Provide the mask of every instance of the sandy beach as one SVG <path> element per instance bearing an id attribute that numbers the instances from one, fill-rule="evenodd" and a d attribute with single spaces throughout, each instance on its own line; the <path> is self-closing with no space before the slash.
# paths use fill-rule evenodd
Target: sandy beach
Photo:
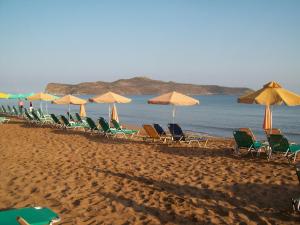
<path id="1" fill-rule="evenodd" d="M 99 136 L 86 134 L 82 132 L 68 131 L 46 127 L 33 127 L 20 120 L 14 119 L 8 124 L 0 124 L 0 135 L 0 209 L 33 206 L 37 205 L 50 208 L 60 215 L 62 224 L 198 224 L 297 224 L 300 220 L 300 216 L 292 212 L 291 201 L 292 197 L 300 196 L 299 184 L 294 169 L 294 165 L 279 157 L 274 157 L 269 163 L 263 155 L 258 158 L 253 158 L 246 156 L 239 157 L 232 154 L 233 141 L 221 139 L 210 140 L 206 148 L 196 148 L 165 145 L 125 140 L 114 140 Z"/>

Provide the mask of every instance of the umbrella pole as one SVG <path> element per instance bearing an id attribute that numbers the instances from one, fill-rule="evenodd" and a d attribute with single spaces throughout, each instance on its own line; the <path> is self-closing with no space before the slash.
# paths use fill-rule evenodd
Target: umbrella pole
<path id="1" fill-rule="evenodd" d="M 69 110 L 68 117 L 69 122 L 70 120 L 70 104 L 68 104 L 68 112 Z"/>
<path id="2" fill-rule="evenodd" d="M 172 116 L 172 122 L 174 125 L 175 115 L 175 105 L 173 105 Z"/>
<path id="3" fill-rule="evenodd" d="M 272 132 L 272 129 L 273 125 L 272 127 L 273 120 L 272 116 L 273 118 L 272 113 L 272 108 L 270 104 L 269 108 L 270 106 L 270 127 Z"/>
<path id="4" fill-rule="evenodd" d="M 45 105 L 46 111 L 47 116 L 48 115 L 48 111 L 47 102 L 46 100 L 46 107 Z"/>
<path id="5" fill-rule="evenodd" d="M 108 116 L 108 123 L 110 127 L 110 105 L 109 103 Z"/>

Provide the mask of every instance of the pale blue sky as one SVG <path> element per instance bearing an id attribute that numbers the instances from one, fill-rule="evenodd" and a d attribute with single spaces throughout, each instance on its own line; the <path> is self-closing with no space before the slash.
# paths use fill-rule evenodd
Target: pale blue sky
<path id="1" fill-rule="evenodd" d="M 115 1 L 37 0 L 0 0 L 0 91 L 17 92 L 43 90 L 47 82 L 79 83 L 78 82 L 103 80 L 108 81 L 136 76 L 146 76 L 155 79 L 201 84 L 215 84 L 229 86 L 245 86 L 256 89 L 271 80 L 279 81 L 285 87 L 300 93 L 300 0 L 250 0 L 246 1 L 212 0 L 203 1 L 181 0 Z"/>

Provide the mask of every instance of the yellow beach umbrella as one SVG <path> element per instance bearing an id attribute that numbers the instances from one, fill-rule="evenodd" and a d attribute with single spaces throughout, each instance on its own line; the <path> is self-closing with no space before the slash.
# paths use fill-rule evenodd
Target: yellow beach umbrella
<path id="1" fill-rule="evenodd" d="M 65 104 L 80 105 L 88 103 L 86 102 L 88 101 L 83 99 L 70 95 L 66 95 L 58 99 L 52 101 L 53 104 Z"/>
<path id="2" fill-rule="evenodd" d="M 270 107 L 271 106 L 266 105 L 265 109 L 265 113 L 263 125 L 263 129 L 266 130 L 271 130 L 272 128 L 272 113 Z"/>
<path id="3" fill-rule="evenodd" d="M 280 84 L 273 81 L 266 84 L 262 88 L 257 91 L 238 98 L 238 103 L 253 104 L 259 104 L 268 106 L 275 105 L 279 105 L 284 104 L 288 106 L 293 106 L 300 105 L 300 96 L 297 94 L 287 90 L 283 88 Z M 266 109 L 265 117 L 263 126 L 265 126 L 265 123 L 268 124 L 272 125 L 272 114 L 268 115 L 268 109 Z M 271 126 L 270 129 L 272 128 Z"/>
<path id="4" fill-rule="evenodd" d="M 43 101 L 52 101 L 58 98 L 58 97 L 53 95 L 41 92 L 40 93 L 36 93 L 33 95 L 29 97 L 27 97 L 27 100 L 32 101 L 38 100 Z"/>
<path id="5" fill-rule="evenodd" d="M 67 95 L 65 96 L 64 96 L 58 99 L 52 101 L 53 104 L 68 104 L 69 108 L 68 107 L 69 113 L 69 120 L 70 118 L 70 105 L 83 105 L 87 103 L 87 100 L 82 99 L 71 95 Z"/>
<path id="6" fill-rule="evenodd" d="M 131 102 L 131 99 L 125 97 L 120 95 L 113 92 L 108 92 L 106 93 L 89 99 L 90 102 L 99 103 L 127 103 Z"/>
<path id="7" fill-rule="evenodd" d="M 83 104 L 81 105 L 80 106 L 80 116 L 82 117 L 86 117 L 86 113 L 84 104 Z"/>
<path id="8" fill-rule="evenodd" d="M 284 104 L 288 106 L 291 106 L 300 105 L 300 96 L 281 87 L 281 85 L 273 81 L 264 85 L 263 88 L 253 93 L 238 98 L 238 102 L 240 103 L 253 104 L 253 103 L 265 105 L 279 105 Z"/>
<path id="9" fill-rule="evenodd" d="M 175 91 L 173 91 L 148 100 L 148 104 L 152 104 L 169 105 L 173 105 L 172 115 L 173 121 L 174 124 L 175 112 L 175 107 L 176 105 L 183 106 L 190 106 L 195 105 L 200 103 L 199 100 L 196 99 L 183 94 Z"/>
<path id="10" fill-rule="evenodd" d="M 0 99 L 7 99 L 9 96 L 9 94 L 1 92 L 0 93 Z"/>
<path id="11" fill-rule="evenodd" d="M 40 108 L 42 109 L 42 103 L 41 101 L 46 101 L 46 111 L 48 114 L 48 110 L 47 103 L 48 101 L 52 101 L 56 99 L 58 99 L 58 97 L 53 95 L 41 92 L 37 93 L 35 93 L 35 94 L 29 97 L 27 97 L 27 100 L 32 101 L 40 101 Z"/>
<path id="12" fill-rule="evenodd" d="M 109 92 L 106 93 L 89 99 L 90 102 L 99 103 L 108 103 L 109 105 L 109 113 L 108 111 L 109 120 L 110 122 L 110 104 L 115 103 L 130 103 L 131 101 L 131 99 L 109 91 Z"/>
<path id="13" fill-rule="evenodd" d="M 118 123 L 119 121 L 116 105 L 114 104 L 113 104 L 111 115 L 111 119 L 114 120 L 116 120 Z"/>

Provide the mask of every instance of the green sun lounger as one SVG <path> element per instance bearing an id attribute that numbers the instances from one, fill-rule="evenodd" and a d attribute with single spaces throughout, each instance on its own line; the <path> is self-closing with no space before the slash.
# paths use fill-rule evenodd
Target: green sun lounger
<path id="1" fill-rule="evenodd" d="M 26 221 L 22 224 L 36 225 L 48 225 L 56 223 L 60 221 L 60 220 L 59 216 L 50 209 L 49 208 L 33 207 L 29 207 L 27 208 L 13 209 L 2 211 L 0 211 L 0 224 L 3 225 L 19 225 L 23 223 L 17 222 L 20 221 Z"/>
<path id="2" fill-rule="evenodd" d="M 268 139 L 271 150 L 269 156 L 269 158 L 271 158 L 271 154 L 274 153 L 283 153 L 288 159 L 288 160 L 292 157 L 294 157 L 293 161 L 295 162 L 298 152 L 300 152 L 300 144 L 289 143 L 288 139 L 283 135 L 281 134 L 270 134 L 269 138 Z"/>
<path id="3" fill-rule="evenodd" d="M 2 104 L 1 106 L 3 113 L 7 114 L 7 112 L 4 106 Z"/>
<path id="4" fill-rule="evenodd" d="M 126 133 L 121 130 L 117 130 L 116 128 L 110 128 L 108 122 L 102 117 L 99 118 L 99 123 L 106 137 L 110 136 L 114 137 L 118 135 L 121 135 L 126 138 Z"/>
<path id="5" fill-rule="evenodd" d="M 0 123 L 7 123 L 11 120 L 5 117 L 0 117 Z"/>
<path id="6" fill-rule="evenodd" d="M 268 146 L 267 143 L 264 143 L 260 141 L 254 140 L 253 136 L 251 136 L 248 132 L 240 130 L 235 130 L 233 133 L 234 138 L 236 143 L 236 147 L 235 149 L 236 153 L 239 153 L 239 150 L 243 148 L 247 149 L 249 153 L 250 151 L 251 155 L 253 151 L 258 153 L 263 149 L 265 149 L 266 150 Z"/>
<path id="7" fill-rule="evenodd" d="M 19 116 L 19 113 L 15 106 L 13 106 L 12 109 L 14 115 Z"/>
<path id="8" fill-rule="evenodd" d="M 14 115 L 14 114 L 11 107 L 8 105 L 7 106 L 8 112 L 10 115 Z"/>
<path id="9" fill-rule="evenodd" d="M 76 123 L 72 121 L 73 122 L 69 122 L 69 120 L 63 115 L 61 115 L 61 118 L 65 126 L 63 127 L 66 128 L 75 128 L 73 129 L 80 128 L 84 128 L 86 127 L 81 124 Z"/>
<path id="10" fill-rule="evenodd" d="M 139 130 L 126 129 L 122 129 L 120 125 L 116 120 L 112 119 L 112 122 L 114 126 L 116 129 L 121 131 L 125 133 L 126 134 L 132 135 L 140 133 L 139 132 Z"/>
<path id="11" fill-rule="evenodd" d="M 91 133 L 95 132 L 95 133 L 99 132 L 99 133 L 103 131 L 97 127 L 95 123 L 90 117 L 86 117 L 86 122 L 88 125 L 87 130 L 93 132 Z"/>
<path id="12" fill-rule="evenodd" d="M 54 122 L 54 125 L 57 127 L 62 128 L 64 126 L 60 120 L 59 120 L 55 114 L 50 114 L 51 117 Z"/>
<path id="13" fill-rule="evenodd" d="M 44 124 L 52 124 L 53 122 L 54 121 L 50 118 L 43 118 L 38 116 L 37 111 L 34 111 L 33 109 L 32 114 L 34 118 L 36 122 L 37 120 L 37 123 L 39 123 L 43 125 Z"/>

